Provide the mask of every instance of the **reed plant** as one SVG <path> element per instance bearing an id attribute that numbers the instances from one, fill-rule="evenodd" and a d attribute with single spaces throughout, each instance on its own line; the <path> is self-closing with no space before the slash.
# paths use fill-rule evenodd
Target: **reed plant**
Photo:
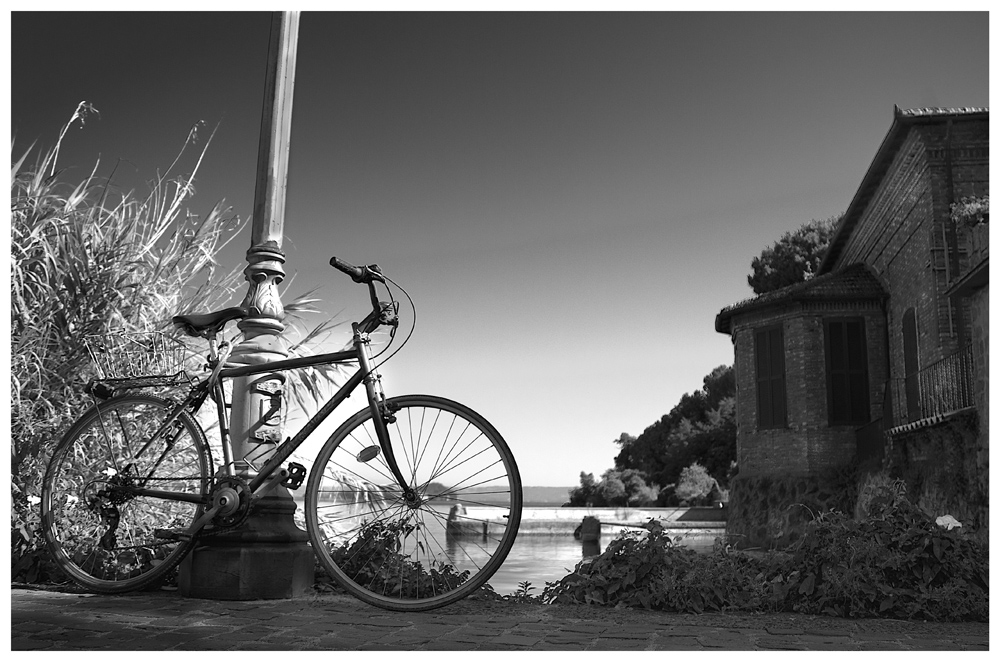
<path id="1" fill-rule="evenodd" d="M 199 152 L 192 150 L 205 128 L 200 123 L 192 129 L 173 163 L 150 182 L 147 194 L 115 190 L 112 177 L 98 178 L 99 161 L 82 181 L 72 183 L 58 161 L 60 148 L 70 126 L 84 123 L 96 110 L 82 102 L 60 133 L 54 147 L 40 153 L 33 144 L 17 159 L 12 145 L 11 192 L 11 473 L 12 579 L 43 581 L 48 573 L 39 526 L 38 501 L 46 460 L 61 434 L 91 403 L 81 388 L 94 371 L 83 340 L 88 336 L 116 332 L 171 331 L 170 318 L 179 312 L 206 311 L 229 305 L 244 281 L 240 265 L 224 270 L 215 256 L 246 224 L 221 201 L 206 215 L 195 215 L 186 208 L 194 191 L 193 183 L 212 139 L 210 134 Z M 301 339 L 290 343 L 293 355 L 320 341 L 332 323 L 326 322 L 301 332 Z M 300 401 L 319 390 L 330 374 L 310 374 L 292 385 Z M 284 307 L 293 317 L 313 310 L 315 299 L 303 297 Z M 175 172 L 193 151 L 194 166 L 184 175 Z M 204 347 L 191 347 L 192 358 L 204 353 Z"/>

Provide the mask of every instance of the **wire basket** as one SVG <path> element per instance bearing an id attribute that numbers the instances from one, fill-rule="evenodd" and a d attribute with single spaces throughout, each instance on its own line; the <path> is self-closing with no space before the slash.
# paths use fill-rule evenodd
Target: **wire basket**
<path id="1" fill-rule="evenodd" d="M 112 381 L 153 380 L 174 379 L 185 375 L 184 362 L 187 355 L 187 348 L 179 341 L 160 332 L 123 332 L 101 335 L 88 336 L 83 340 L 102 380 Z"/>

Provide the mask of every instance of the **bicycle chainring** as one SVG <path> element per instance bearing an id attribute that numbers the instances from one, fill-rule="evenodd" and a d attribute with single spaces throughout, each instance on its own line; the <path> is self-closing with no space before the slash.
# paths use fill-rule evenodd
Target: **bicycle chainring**
<path id="1" fill-rule="evenodd" d="M 222 509 L 211 521 L 212 525 L 217 528 L 213 531 L 205 531 L 205 533 L 217 533 L 221 529 L 230 529 L 242 525 L 248 518 L 251 512 L 253 499 L 248 482 L 236 476 L 225 476 L 217 479 L 211 495 L 210 503 L 213 507 L 225 501 Z"/>

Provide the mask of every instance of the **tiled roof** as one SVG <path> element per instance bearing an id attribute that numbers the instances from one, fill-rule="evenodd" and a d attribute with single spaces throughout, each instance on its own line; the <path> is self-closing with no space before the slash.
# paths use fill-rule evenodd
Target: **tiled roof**
<path id="1" fill-rule="evenodd" d="M 988 113 L 989 109 L 984 107 L 972 107 L 946 108 L 935 107 L 931 108 L 897 109 L 897 116 L 908 117 L 949 116 L 954 116 L 972 114 Z"/>
<path id="2" fill-rule="evenodd" d="M 953 119 L 966 121 L 988 119 L 990 109 L 974 107 L 901 109 L 894 107 L 892 124 L 833 235 L 830 245 L 819 268 L 819 274 L 828 273 L 833 270 L 853 230 L 870 201 L 912 125 L 942 122 Z"/>
<path id="3" fill-rule="evenodd" d="M 817 276 L 809 280 L 756 296 L 725 308 L 716 317 L 716 331 L 729 334 L 731 320 L 734 315 L 769 307 L 783 305 L 790 302 L 817 301 L 835 301 L 880 300 L 886 298 L 887 294 L 876 277 L 865 264 L 857 263 L 835 272 Z"/>

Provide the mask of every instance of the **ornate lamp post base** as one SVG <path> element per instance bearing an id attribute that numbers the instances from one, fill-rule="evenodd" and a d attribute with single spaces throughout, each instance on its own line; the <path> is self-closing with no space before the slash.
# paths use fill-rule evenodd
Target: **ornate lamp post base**
<path id="1" fill-rule="evenodd" d="M 296 505 L 287 489 L 279 484 L 274 486 L 256 502 L 246 521 L 232 530 L 203 538 L 180 567 L 179 580 L 182 596 L 237 600 L 290 598 L 300 596 L 312 586 L 314 579 L 314 558 L 307 534 L 296 526 L 293 517 Z M 281 337 L 283 310 L 275 288 L 284 277 L 282 252 L 272 242 L 252 247 L 248 252 L 249 265 L 245 271 L 250 287 L 243 304 L 252 314 L 238 324 L 246 337 L 233 351 L 229 362 L 236 364 L 259 365 L 284 358 L 288 355 Z M 237 468 L 243 477 L 249 476 L 250 462 L 258 466 L 268 459 L 281 439 L 282 379 L 280 374 L 238 378 L 233 383 L 234 394 L 230 421 Z"/>
<path id="2" fill-rule="evenodd" d="M 294 524 L 293 515 L 296 505 L 288 491 L 279 484 L 271 495 L 262 497 L 245 523 L 235 529 L 216 535 L 204 537 L 181 564 L 179 588 L 184 597 L 227 600 L 282 599 L 301 596 L 313 586 L 315 562 L 307 534 Z"/>

